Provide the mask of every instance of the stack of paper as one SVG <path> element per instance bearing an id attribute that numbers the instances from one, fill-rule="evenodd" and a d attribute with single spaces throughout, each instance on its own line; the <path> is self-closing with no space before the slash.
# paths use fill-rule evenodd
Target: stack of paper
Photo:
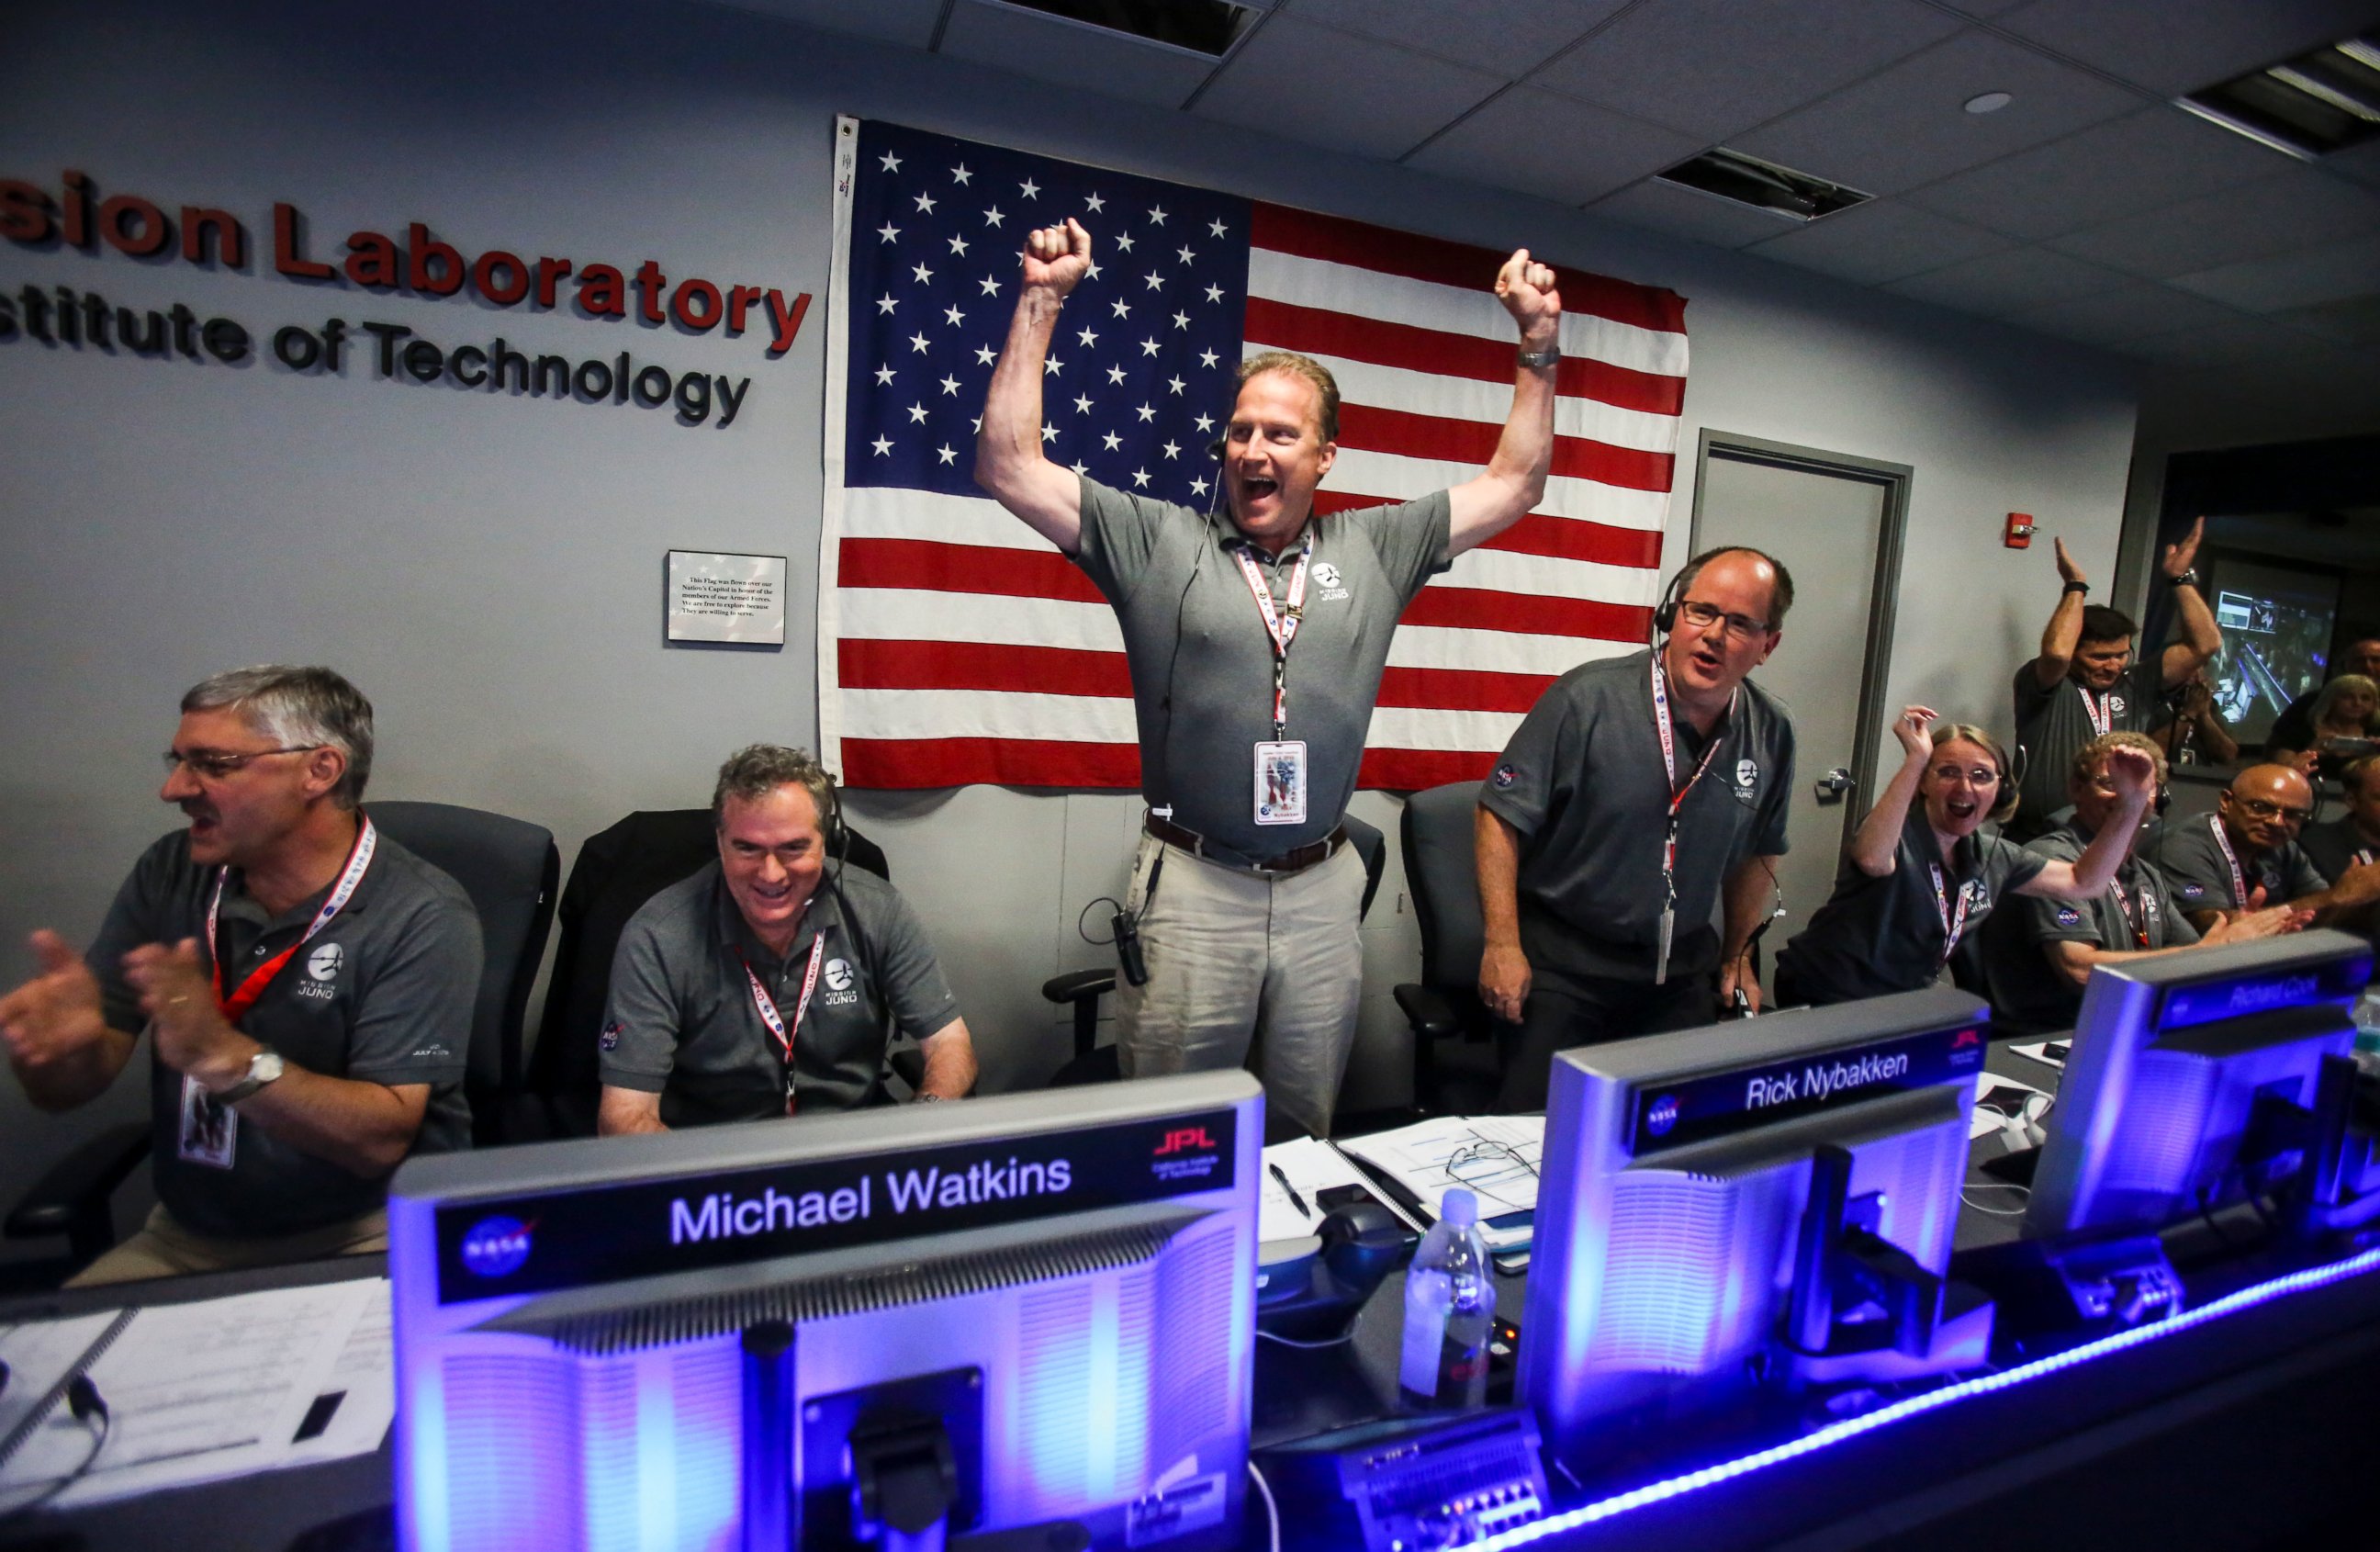
<path id="1" fill-rule="evenodd" d="M 1323 1193 L 1349 1186 L 1359 1188 L 1415 1229 L 1422 1227 L 1407 1213 L 1383 1196 L 1372 1182 L 1333 1145 L 1307 1137 L 1263 1148 L 1264 1163 L 1258 1238 L 1263 1243 L 1313 1234 L 1329 1210 L 1321 1200 Z"/>
<path id="2" fill-rule="evenodd" d="M 1438 1119 L 1397 1130 L 1343 1141 L 1340 1148 L 1380 1171 L 1434 1220 L 1446 1190 L 1459 1187 L 1472 1191 L 1478 1200 L 1483 1235 L 1491 1253 L 1502 1255 L 1526 1246 L 1532 1238 L 1544 1144 L 1544 1116 L 1478 1117 Z"/>

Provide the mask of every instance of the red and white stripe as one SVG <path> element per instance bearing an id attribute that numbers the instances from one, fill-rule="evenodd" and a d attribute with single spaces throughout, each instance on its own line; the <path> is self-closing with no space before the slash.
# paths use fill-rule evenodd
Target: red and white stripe
<path id="1" fill-rule="evenodd" d="M 856 786 L 925 787 L 981 782 L 1088 788 L 1138 785 L 1131 693 L 1119 628 L 1106 601 L 1071 562 L 990 501 L 912 491 L 855 489 L 832 492 L 821 587 L 821 718 L 825 759 Z M 1552 475 L 1538 510 L 1427 587 L 1401 621 L 1367 738 L 1361 784 L 1404 791 L 1482 775 L 1548 683 L 1582 661 L 1632 649 L 1646 637 L 1668 518 L 1687 358 L 1682 299 L 1669 291 L 1560 271 L 1564 309 Z M 1316 505 L 1319 514 L 1410 498 L 1474 478 L 1490 457 L 1512 399 L 1514 330 L 1490 286 L 1503 254 L 1261 203 L 1254 207 L 1245 352 L 1299 350 L 1330 367 L 1342 388 L 1340 455 Z"/>

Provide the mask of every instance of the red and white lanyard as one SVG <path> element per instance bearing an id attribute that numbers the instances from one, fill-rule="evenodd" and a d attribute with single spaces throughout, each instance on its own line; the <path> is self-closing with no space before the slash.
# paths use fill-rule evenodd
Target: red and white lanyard
<path id="1" fill-rule="evenodd" d="M 230 869 L 228 864 L 219 868 L 207 910 L 206 924 L 213 997 L 224 1019 L 236 1026 L 259 1000 L 271 983 L 303 947 L 321 932 L 349 901 L 369 867 L 376 847 L 376 829 L 367 816 L 362 821 L 346 866 L 332 891 L 301 938 L 250 973 L 227 998 L 225 993 L 218 927 L 219 910 Z"/>
<path id="2" fill-rule="evenodd" d="M 2248 891 L 2242 871 L 2219 816 L 2209 815 L 2208 819 L 2215 840 L 2228 867 L 2232 887 L 2234 907 L 2244 908 L 2248 903 Z"/>
<path id="3" fill-rule="evenodd" d="M 1655 984 L 1664 984 L 1673 930 L 1676 896 L 1674 879 L 1682 805 L 1714 760 L 1725 740 L 1725 728 L 1714 731 L 1698 763 L 1682 788 L 1678 785 L 1675 755 L 1675 737 L 1666 693 L 1666 680 L 1657 652 L 1651 659 L 1651 693 L 1670 799 L 1666 818 L 1661 863 L 1664 904 L 1659 925 L 1658 959 L 1656 969 Z M 1740 690 L 1730 694 L 1726 727 L 1731 727 Z"/>
<path id="4" fill-rule="evenodd" d="M 1945 939 L 1937 971 L 1949 963 L 1963 933 L 1972 898 L 1972 880 L 1961 882 L 1957 895 L 1955 912 L 1946 891 L 1945 880 L 1940 865 L 1929 863 L 1929 870 Z"/>
<path id="5" fill-rule="evenodd" d="M 744 966 L 756 1008 L 762 1021 L 781 1048 L 783 1065 L 786 1115 L 795 1114 L 795 1042 L 811 1000 L 822 963 L 826 939 L 822 929 L 814 936 L 794 1019 L 790 1025 L 782 1016 L 772 998 L 739 948 L 736 952 Z"/>
<path id="6" fill-rule="evenodd" d="M 2138 948 L 2145 950 L 2151 947 L 2147 928 L 2149 899 L 2146 891 L 2143 892 L 2141 912 L 2136 917 L 2119 879 L 2111 879 L 2110 887 L 2123 920 L 2134 938 Z"/>
<path id="7" fill-rule="evenodd" d="M 2113 690 L 2095 699 L 2090 690 L 2078 683 L 2075 686 L 2084 704 L 2087 716 L 2096 734 L 2105 735 L 2113 730 Z"/>
<path id="8" fill-rule="evenodd" d="M 1245 546 L 1235 549 L 1234 555 L 1256 600 L 1274 649 L 1273 726 L 1275 738 L 1280 738 L 1285 730 L 1285 661 L 1302 620 L 1308 568 L 1313 550 L 1313 536 L 1309 527 L 1290 581 L 1285 608 L 1277 608 L 1261 569 Z"/>

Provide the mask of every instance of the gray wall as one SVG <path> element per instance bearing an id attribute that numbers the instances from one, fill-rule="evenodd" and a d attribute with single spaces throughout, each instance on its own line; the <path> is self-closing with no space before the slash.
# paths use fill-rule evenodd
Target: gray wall
<path id="1" fill-rule="evenodd" d="M 565 849 L 628 809 L 698 803 L 723 750 L 757 736 L 807 742 L 815 735 L 813 646 L 797 609 L 814 593 L 823 326 L 816 309 L 789 356 L 771 361 L 763 342 L 288 282 L 254 259 L 246 273 L 0 245 L 0 288 L 66 284 L 124 303 L 228 314 L 259 333 L 334 315 L 407 324 L 433 340 L 642 358 L 754 380 L 735 426 L 686 430 L 662 411 L 589 407 L 382 381 L 358 352 L 342 379 L 0 343 L 0 446 L 8 449 L 0 646 L 0 982 L 24 973 L 23 935 L 38 924 L 87 937 L 137 848 L 169 824 L 152 785 L 178 690 L 211 669 L 262 660 L 328 661 L 351 673 L 380 707 L 379 795 L 435 798 L 511 811 L 552 827 Z M 2006 679 L 2056 596 L 2046 544 L 2022 555 L 1998 547 L 2002 513 L 2031 510 L 2102 571 L 2112 567 L 2134 419 L 2131 379 L 2110 359 L 1758 261 L 1615 227 L 1567 210 L 700 4 L 489 7 L 212 6 L 203 21 L 165 0 L 42 0 L 17 6 L 0 76 L 0 175 L 55 188 L 63 167 L 160 202 L 223 205 L 267 241 L 274 200 L 306 211 L 317 257 L 358 226 L 395 234 L 419 219 L 469 253 L 496 247 L 824 294 L 830 264 L 828 155 L 832 114 L 874 115 L 1556 259 L 1682 291 L 1694 346 L 1673 537 L 1684 533 L 1694 439 L 1703 426 L 1912 465 L 1917 470 L 1890 694 L 2006 724 Z M 1074 928 L 1086 902 L 1120 885 L 1132 800 L 983 789 L 856 795 L 853 806 L 932 927 L 998 1086 L 1036 1080 L 1065 1054 L 1061 1023 L 1035 992 L 1043 976 L 1095 959 Z M 796 617 L 783 652 L 667 649 L 657 619 L 662 552 L 670 546 L 789 553 Z M 1388 991 L 1417 952 L 1398 877 L 1374 907 L 1356 1103 L 1401 1098 L 1403 1055 Z M 0 1082 L 0 1182 L 20 1182 L 94 1122 L 38 1116 Z M 1394 801 L 1366 794 L 1357 809 L 1394 833 Z M 128 1081 L 101 1109 L 136 1114 Z"/>

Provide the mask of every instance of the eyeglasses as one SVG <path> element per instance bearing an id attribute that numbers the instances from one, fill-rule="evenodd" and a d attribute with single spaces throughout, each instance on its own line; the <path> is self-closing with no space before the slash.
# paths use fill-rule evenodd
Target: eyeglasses
<path id="1" fill-rule="evenodd" d="M 1749 640 L 1768 633 L 1771 627 L 1768 623 L 1725 612 L 1707 602 L 1686 600 L 1678 605 L 1679 615 L 1689 624 L 1699 631 L 1708 631 L 1724 621 L 1727 634 L 1739 639 Z"/>
<path id="2" fill-rule="evenodd" d="M 1937 782 L 1949 782 L 1964 775 L 1971 786 L 1980 787 L 1996 785 L 1999 780 L 1998 773 L 1993 769 L 1980 766 L 1963 769 L 1954 764 L 1947 763 L 1933 768 L 1930 773 Z"/>
<path id="3" fill-rule="evenodd" d="M 2232 794 L 2234 802 L 2251 818 L 2261 819 L 2277 818 L 2292 828 L 2301 826 L 2311 819 L 2311 810 L 2287 806 L 2265 800 Z"/>
<path id="4" fill-rule="evenodd" d="M 187 767 L 194 776 L 202 781 L 220 781 L 229 778 L 255 759 L 273 755 L 313 751 L 328 746 L 302 746 L 237 753 L 206 750 L 183 753 L 170 749 L 160 756 L 168 779 L 179 769 Z"/>

